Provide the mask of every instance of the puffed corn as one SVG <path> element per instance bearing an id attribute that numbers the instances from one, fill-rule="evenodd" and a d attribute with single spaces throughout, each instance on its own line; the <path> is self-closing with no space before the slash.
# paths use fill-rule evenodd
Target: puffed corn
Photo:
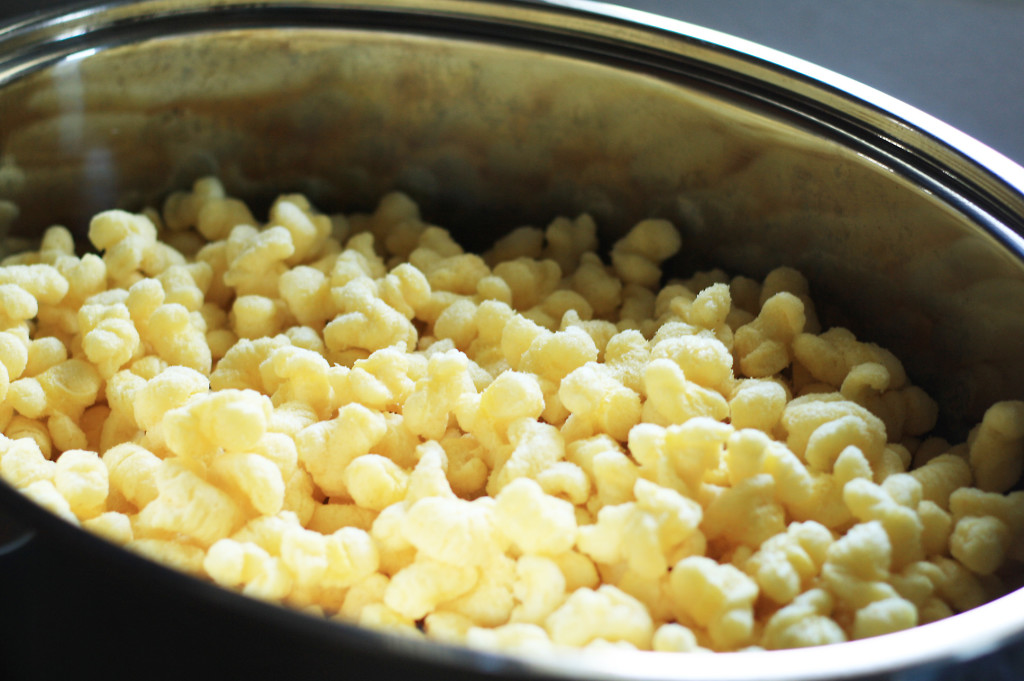
<path id="1" fill-rule="evenodd" d="M 214 177 L 167 198 L 161 213 L 112 210 L 97 214 L 88 227 L 95 254 L 76 256 L 70 231 L 47 229 L 39 250 L 0 267 L 0 474 L 7 483 L 73 524 L 167 565 L 252 597 L 369 627 L 521 655 L 571 646 L 687 653 L 825 645 L 893 632 L 969 609 L 1011 588 L 1024 560 L 1024 492 L 1011 491 L 1024 468 L 1024 402 L 997 402 L 961 445 L 926 435 L 936 425 L 937 404 L 908 377 L 895 355 L 840 328 L 822 329 L 804 276 L 780 267 L 760 282 L 715 270 L 666 280 L 662 263 L 682 247 L 681 235 L 664 219 L 643 220 L 600 255 L 595 222 L 587 216 L 513 230 L 482 255 L 466 253 L 445 229 L 425 223 L 410 197 L 390 193 L 372 214 L 325 215 L 299 193 L 280 196 L 262 223 Z"/>

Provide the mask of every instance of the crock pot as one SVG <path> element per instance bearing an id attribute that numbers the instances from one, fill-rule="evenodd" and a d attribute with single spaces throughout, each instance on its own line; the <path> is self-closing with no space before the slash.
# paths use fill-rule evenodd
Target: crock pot
<path id="1" fill-rule="evenodd" d="M 109 207 L 142 208 L 204 175 L 219 174 L 229 192 L 261 207 L 281 191 L 302 191 L 324 210 L 365 210 L 387 191 L 400 188 L 419 201 L 427 218 L 481 248 L 511 228 L 589 211 L 607 241 L 644 216 L 670 217 L 681 229 L 685 247 L 669 271 L 682 274 L 713 266 L 754 277 L 786 264 L 805 272 L 828 323 L 849 325 L 859 336 L 895 349 L 913 378 L 940 401 L 944 433 L 960 438 L 993 400 L 1024 398 L 1024 169 L 966 136 L 897 100 L 800 60 L 696 26 L 599 3 L 394 0 L 145 0 L 84 5 L 72 11 L 38 14 L 0 29 L 0 228 L 4 252 L 15 252 L 55 222 L 83 237 L 90 214 Z M 149 678 L 224 675 L 487 679 L 546 678 L 712 680 L 1014 678 L 1024 670 L 1024 590 L 948 619 L 895 634 L 818 649 L 700 655 L 605 652 L 526 658 L 483 653 L 358 628 L 258 602 L 156 565 L 65 524 L 0 482 L 4 545 L 0 556 L 3 678 L 45 678 L 88 672 Z"/>

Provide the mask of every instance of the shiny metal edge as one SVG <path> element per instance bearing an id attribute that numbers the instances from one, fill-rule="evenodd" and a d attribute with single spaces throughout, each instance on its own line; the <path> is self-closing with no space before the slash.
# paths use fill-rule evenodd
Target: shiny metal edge
<path id="1" fill-rule="evenodd" d="M 670 40 L 682 38 L 697 42 L 705 52 L 703 58 L 724 69 L 738 72 L 741 68 L 745 75 L 789 93 L 799 95 L 874 128 L 877 134 L 888 136 L 894 143 L 922 156 L 931 158 L 977 183 L 978 188 L 992 192 L 1019 212 L 1024 210 L 1024 167 L 996 150 L 937 118 L 899 99 L 856 80 L 810 62 L 749 40 L 675 19 L 594 0 L 543 0 L 546 4 L 578 10 L 668 33 Z M 648 45 L 670 49 L 674 47 L 652 43 Z M 979 166 L 989 171 L 991 176 L 981 172 Z M 639 36 L 622 36 L 635 41 Z"/>
<path id="2" fill-rule="evenodd" d="M 691 61 L 776 96 L 785 93 L 806 114 L 823 114 L 851 125 L 850 135 L 886 143 L 889 151 L 900 156 L 901 161 L 956 191 L 968 206 L 993 214 L 996 223 L 1005 222 L 1016 232 L 1024 235 L 1024 167 L 958 129 L 890 95 L 828 69 L 766 46 L 698 25 L 597 0 L 382 0 L 370 3 L 353 0 L 116 0 L 104 3 L 81 3 L 71 10 L 42 12 L 0 27 L 0 53 L 6 53 L 8 63 L 23 61 L 18 71 L 37 68 L 49 62 L 32 62 L 34 44 L 63 42 L 73 51 L 75 39 L 100 30 L 130 25 L 141 20 L 182 18 L 197 12 L 237 12 L 272 6 L 275 10 L 337 10 L 480 22 L 487 25 L 545 29 L 548 34 L 625 44 L 651 55 Z M 0 82 L 12 74 L 0 71 Z"/>

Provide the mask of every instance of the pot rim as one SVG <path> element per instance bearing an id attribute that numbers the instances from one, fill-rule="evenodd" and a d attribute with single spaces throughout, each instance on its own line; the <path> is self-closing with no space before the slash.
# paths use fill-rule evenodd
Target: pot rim
<path id="1" fill-rule="evenodd" d="M 294 12 L 308 18 L 348 13 L 348 17 L 324 28 L 367 28 L 357 20 L 376 19 L 370 28 L 395 28 L 412 15 L 418 21 L 407 30 L 451 24 L 453 36 L 492 36 L 499 30 L 538 34 L 527 47 L 557 50 L 564 40 L 582 52 L 613 48 L 628 52 L 637 63 L 676 61 L 708 80 L 772 102 L 833 129 L 840 138 L 860 141 L 945 193 L 942 197 L 972 215 L 1019 258 L 1024 257 L 1024 242 L 1016 232 L 1024 232 L 1024 168 L 979 141 L 917 109 L 864 84 L 785 53 L 723 33 L 665 17 L 590 0 L 381 0 L 377 2 L 334 0 L 117 0 L 37 13 L 0 28 L 0 85 L 40 67 L 119 44 L 148 24 L 183 26 L 200 15 L 247 16 L 246 28 L 270 27 L 269 19 L 252 22 L 269 9 L 273 19 Z M 157 569 L 167 584 L 275 624 L 295 627 L 327 641 L 346 636 L 420 660 L 456 666 L 484 674 L 523 673 L 564 677 L 720 680 L 756 677 L 767 680 L 822 678 L 823 670 L 836 679 L 894 672 L 911 667 L 950 664 L 978 657 L 1024 639 L 1024 589 L 951 618 L 882 637 L 818 648 L 685 656 L 633 652 L 608 651 L 517 657 L 478 652 L 317 620 L 207 584 L 124 551 L 51 515 L 2 482 L 0 504 L 35 525 L 63 535 L 92 552 L 106 552 L 124 564 Z M 219 25 L 212 21 L 204 30 L 216 30 Z"/>
<path id="2" fill-rule="evenodd" d="M 965 664 L 1010 645 L 1024 645 L 1024 588 L 949 618 L 883 636 L 824 646 L 784 650 L 697 654 L 618 650 L 575 650 L 526 654 L 497 653 L 365 628 L 336 620 L 325 619 L 283 606 L 260 601 L 176 570 L 115 545 L 98 536 L 74 526 L 41 507 L 0 479 L 0 509 L 32 529 L 34 535 L 11 552 L 29 549 L 36 542 L 59 542 L 86 558 L 101 560 L 115 570 L 147 571 L 145 577 L 154 587 L 203 601 L 207 605 L 232 609 L 239 618 L 263 622 L 269 631 L 281 627 L 324 646 L 337 645 L 339 654 L 349 652 L 406 657 L 411 663 L 425 663 L 455 671 L 471 671 L 484 677 L 573 679 L 667 681 L 801 681 L 875 678 L 879 675 Z"/>
<path id="3" fill-rule="evenodd" d="M 155 21 L 181 27 L 180 20 L 246 15 L 242 27 L 272 27 L 287 14 L 306 18 L 293 25 L 311 29 L 310 21 L 349 14 L 357 21 L 373 18 L 370 28 L 403 28 L 419 31 L 437 29 L 437 22 L 462 22 L 462 33 L 494 38 L 499 35 L 489 30 L 545 30 L 547 40 L 533 40 L 529 45 L 557 50 L 557 39 L 590 41 L 582 46 L 588 56 L 598 58 L 600 47 L 632 49 L 637 66 L 648 60 L 669 59 L 684 62 L 689 69 L 699 66 L 708 82 L 727 85 L 750 97 L 764 99 L 824 124 L 850 139 L 871 140 L 885 152 L 929 175 L 940 175 L 947 187 L 964 191 L 967 199 L 1024 232 L 1024 166 L 944 121 L 877 89 L 812 62 L 749 40 L 687 22 L 598 0 L 108 0 L 102 3 L 85 0 L 66 8 L 38 11 L 0 27 L 0 75 L 0 85 L 26 72 L 83 51 L 88 36 L 106 31 L 130 31 Z M 351 21 L 335 21 L 324 28 L 360 28 Z M 52 44 L 50 55 L 40 55 L 39 44 Z M 87 53 L 113 45 L 88 43 Z M 199 30 L 216 30 L 220 24 L 212 21 Z"/>

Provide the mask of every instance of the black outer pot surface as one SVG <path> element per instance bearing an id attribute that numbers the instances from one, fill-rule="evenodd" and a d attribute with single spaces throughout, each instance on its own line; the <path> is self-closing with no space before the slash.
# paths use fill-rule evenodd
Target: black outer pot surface
<path id="1" fill-rule="evenodd" d="M 642 663 L 631 672 L 620 663 L 604 671 L 596 664 L 575 675 L 570 664 L 541 669 L 517 660 L 383 635 L 258 602 L 184 576 L 88 536 L 33 506 L 6 487 L 0 489 L 4 512 L 36 526 L 30 531 L 18 521 L 11 522 L 22 538 L 0 548 L 3 608 L 0 612 L 0 678 L 49 680 L 58 678 L 225 679 L 351 679 L 372 678 L 386 680 L 439 679 L 483 681 L 487 679 L 652 678 Z M 1017 641 L 960 660 L 957 655 L 868 674 L 837 669 L 824 678 L 890 679 L 894 681 L 1016 681 L 1024 672 L 1024 643 Z M 790 677 L 782 657 L 759 669 L 753 664 L 741 676 L 728 667 L 715 674 L 714 665 L 693 670 L 687 660 L 679 660 L 674 673 L 661 667 L 653 678 L 808 678 L 799 667 Z"/>
<path id="2" fill-rule="evenodd" d="M 422 203 L 427 217 L 481 246 L 512 226 L 585 210 L 595 214 L 607 239 L 648 214 L 671 217 L 680 225 L 687 248 L 673 265 L 679 273 L 715 264 L 756 277 L 783 263 L 807 272 L 828 322 L 849 324 L 860 336 L 894 347 L 917 382 L 939 396 L 949 434 L 962 434 L 992 400 L 1024 398 L 1024 265 L 1024 170 L 967 137 L 888 97 L 800 61 L 696 27 L 596 4 L 464 1 L 282 2 L 147 0 L 34 18 L 0 31 L 0 160 L 17 165 L 19 180 L 0 184 L 0 230 L 9 251 L 54 221 L 81 234 L 89 214 L 114 204 L 138 208 L 208 172 L 220 172 L 230 191 L 259 205 L 279 191 L 304 190 L 324 209 L 366 210 L 387 189 L 404 189 Z M 1024 592 L 915 631 L 819 650 L 688 658 L 629 654 L 525 661 L 459 650 L 331 623 L 254 601 L 156 566 L 71 527 L 0 484 L 0 507 L 14 519 L 0 563 L 2 678 L 47 678 L 88 672 L 149 678 L 195 676 L 453 678 L 577 677 L 582 678 L 774 679 L 849 678 L 905 679 L 1018 678 L 1024 671 Z"/>
<path id="3" fill-rule="evenodd" d="M 194 678 L 431 678 L 476 679 L 494 674 L 506 678 L 517 678 L 524 674 L 512 660 L 489 659 L 431 645 L 421 645 L 341 624 L 331 623 L 287 609 L 269 606 L 192 579 L 84 535 L 10 499 L 11 489 L 4 487 L 4 510 L 38 527 L 28 542 L 0 557 L 0 577 L 4 578 L 2 620 L 5 635 L 0 640 L 0 679 L 105 678 L 175 679 Z"/>

